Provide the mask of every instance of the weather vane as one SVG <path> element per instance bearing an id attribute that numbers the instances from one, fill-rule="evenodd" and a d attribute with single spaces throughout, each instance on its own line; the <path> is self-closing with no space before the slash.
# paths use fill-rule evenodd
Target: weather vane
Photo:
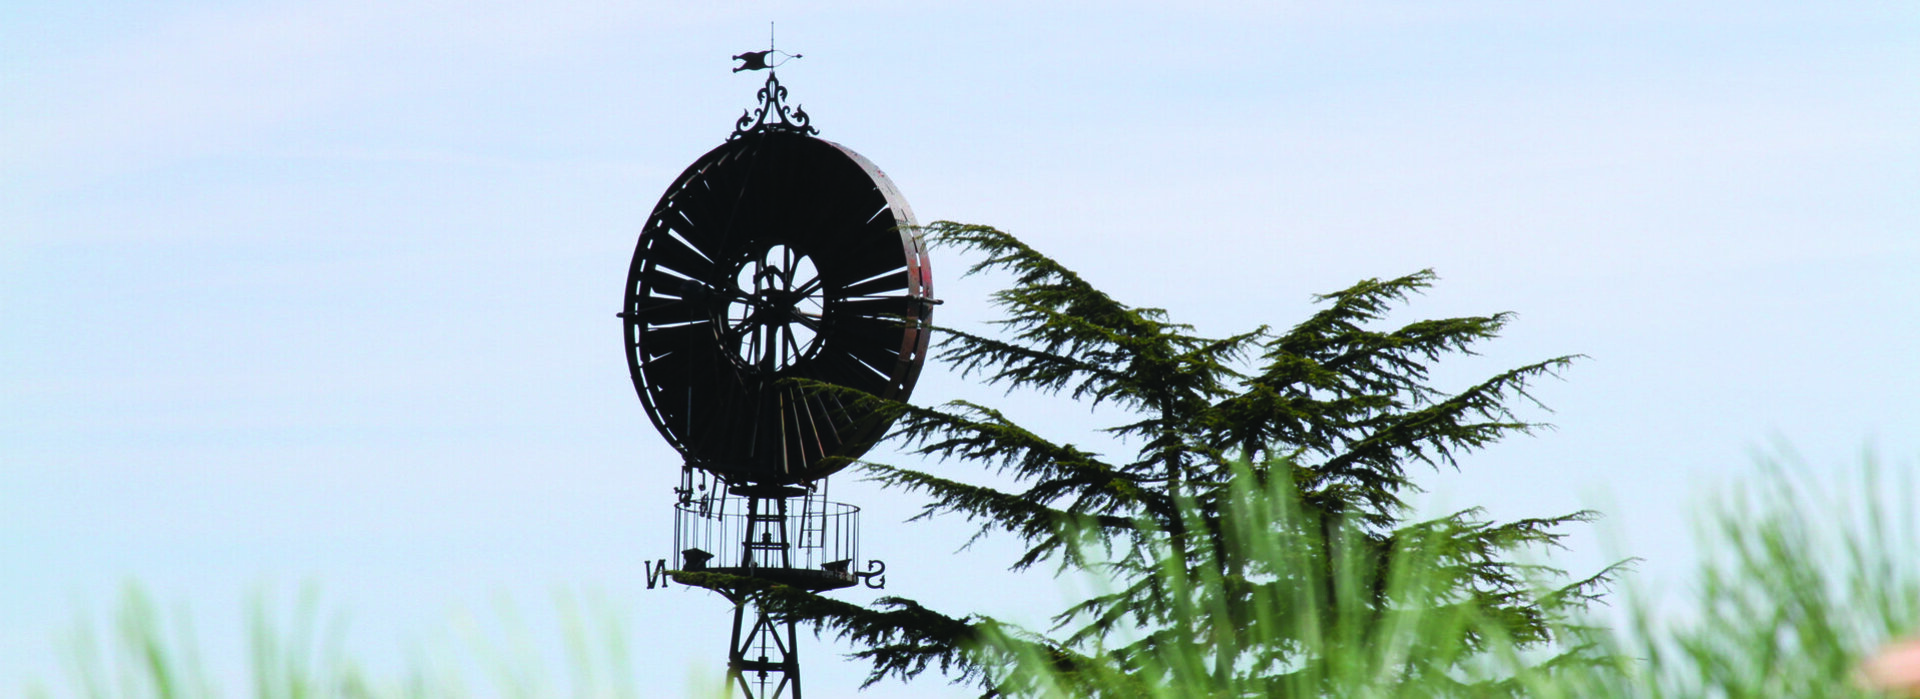
<path id="1" fill-rule="evenodd" d="M 803 58 L 802 54 L 791 54 L 777 50 L 775 47 L 773 22 L 770 25 L 769 49 L 765 51 L 749 52 L 733 55 L 733 60 L 742 61 L 741 65 L 734 67 L 733 72 L 739 72 L 745 70 L 759 70 L 775 68 L 793 59 Z"/>

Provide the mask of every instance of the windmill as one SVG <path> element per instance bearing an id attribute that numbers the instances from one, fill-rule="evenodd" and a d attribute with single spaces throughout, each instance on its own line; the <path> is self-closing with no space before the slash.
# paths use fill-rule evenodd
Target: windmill
<path id="1" fill-rule="evenodd" d="M 646 222 L 630 266 L 620 316 L 631 377 L 648 416 L 663 437 L 684 456 L 674 510 L 674 557 L 648 566 L 649 588 L 672 573 L 719 573 L 723 576 L 676 576 L 724 595 L 734 606 L 728 681 L 750 699 L 801 696 L 794 622 L 774 619 L 754 601 L 750 581 L 777 583 L 816 592 L 884 583 L 884 565 L 875 559 L 860 569 L 858 507 L 828 500 L 826 480 L 884 435 L 891 420 L 848 393 L 820 388 L 829 384 L 897 402 L 908 399 L 926 356 L 933 299 L 928 259 L 906 201 L 881 169 L 847 147 L 820 138 L 804 110 L 786 105 L 787 92 L 770 69 L 796 56 L 771 50 L 738 55 L 741 70 L 769 70 L 755 107 L 745 112 L 726 141 L 695 160 L 666 190 Z"/>

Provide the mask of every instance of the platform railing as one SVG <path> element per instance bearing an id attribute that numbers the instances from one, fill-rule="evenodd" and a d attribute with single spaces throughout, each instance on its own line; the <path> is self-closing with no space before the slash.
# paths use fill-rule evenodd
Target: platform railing
<path id="1" fill-rule="evenodd" d="M 815 492 L 786 498 L 742 496 L 728 492 L 676 504 L 674 524 L 675 569 L 692 572 L 719 572 L 772 579 L 809 588 L 826 589 L 849 586 L 857 583 L 859 508 L 849 504 L 829 501 Z"/>

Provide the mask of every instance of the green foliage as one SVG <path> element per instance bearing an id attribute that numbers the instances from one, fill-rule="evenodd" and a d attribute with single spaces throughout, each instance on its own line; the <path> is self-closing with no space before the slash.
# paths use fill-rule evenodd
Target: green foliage
<path id="1" fill-rule="evenodd" d="M 1893 485 L 1876 464 L 1828 478 L 1766 460 L 1759 476 L 1714 499 L 1697 520 L 1702 557 L 1689 594 L 1677 605 L 1635 588 L 1626 595 L 1626 626 L 1562 628 L 1563 636 L 1593 644 L 1572 663 L 1531 656 L 1502 627 L 1461 608 L 1418 604 L 1429 591 L 1449 584 L 1443 535 L 1392 549 L 1385 561 L 1354 555 L 1316 556 L 1313 546 L 1353 540 L 1351 531 L 1327 543 L 1289 534 L 1306 524 L 1293 492 L 1273 481 L 1265 491 L 1236 485 L 1223 519 L 1235 534 L 1221 541 L 1274 578 L 1325 576 L 1333 582 L 1324 598 L 1311 586 L 1291 586 L 1252 602 L 1262 605 L 1244 635 L 1249 646 L 1273 649 L 1316 647 L 1322 662 L 1300 664 L 1283 657 L 1270 661 L 1294 670 L 1271 675 L 1269 685 L 1249 671 L 1222 679 L 1207 672 L 1219 647 L 1193 635 L 1164 634 L 1125 661 L 1062 668 L 1027 635 L 989 636 L 987 655 L 1006 668 L 1004 682 L 1029 695 L 1047 697 L 1116 696 L 1158 698 L 1281 696 L 1403 697 L 1519 695 L 1544 699 L 1859 698 L 1890 696 L 1861 685 L 1860 662 L 1888 641 L 1920 632 L 1920 520 L 1911 508 L 1889 508 L 1920 496 L 1909 479 Z M 1173 603 L 1195 617 L 1217 614 L 1236 582 L 1217 575 L 1197 578 L 1178 565 L 1160 568 Z M 1383 566 L 1388 570 L 1384 607 L 1369 609 L 1368 571 Z M 1470 651 L 1454 641 L 1480 633 L 1479 659 L 1436 673 Z M 1288 609 L 1344 609 L 1345 625 L 1327 626 L 1317 616 Z M 1240 667 L 1254 669 L 1269 659 L 1256 654 Z"/>
<path id="2" fill-rule="evenodd" d="M 1507 436 L 1536 428 L 1509 410 L 1534 380 L 1553 375 L 1576 358 L 1559 357 L 1512 369 L 1452 394 L 1428 385 L 1431 364 L 1498 334 L 1508 314 L 1421 321 L 1390 330 L 1374 329 L 1393 307 L 1433 282 L 1431 272 L 1362 283 L 1319 297 L 1326 307 L 1282 334 L 1262 326 L 1223 338 L 1203 337 L 1158 309 L 1126 306 L 1005 232 L 942 221 L 924 230 L 933 243 L 982 256 L 969 272 L 1005 271 L 1014 283 L 993 297 L 1004 313 L 998 337 L 945 329 L 938 357 L 961 372 L 1007 388 L 1061 395 L 1125 415 L 1104 434 L 1136 450 L 1120 460 L 1044 436 L 988 406 L 960 401 L 938 408 L 885 404 L 898 418 L 893 436 L 932 460 L 968 462 L 1011 476 L 1024 487 L 1010 492 L 898 466 L 864 464 L 875 481 L 929 498 L 921 517 L 953 514 L 1026 543 L 1014 570 L 1047 562 L 1109 576 L 1115 589 L 1059 613 L 1053 635 L 1009 628 L 983 615 L 947 616 L 899 597 L 882 600 L 883 613 L 823 605 L 792 594 L 769 600 L 769 607 L 853 641 L 873 667 L 869 680 L 915 677 L 930 666 L 996 691 L 1016 689 L 975 639 L 1025 643 L 1053 666 L 1072 672 L 1132 666 L 1171 639 L 1208 645 L 1205 671 L 1225 687 L 1250 683 L 1301 688 L 1293 677 L 1331 677 L 1329 651 L 1311 629 L 1371 629 L 1391 611 L 1414 609 L 1478 620 L 1434 646 L 1460 650 L 1421 660 L 1420 675 L 1443 676 L 1482 648 L 1485 627 L 1524 650 L 1555 641 L 1557 615 L 1590 602 L 1608 572 L 1543 595 L 1530 595 L 1533 581 L 1561 575 L 1557 570 L 1514 562 L 1518 550 L 1557 543 L 1559 525 L 1590 519 L 1589 512 L 1507 523 L 1484 522 L 1474 509 L 1430 522 L 1405 523 L 1409 465 L 1454 466 L 1458 457 Z M 1239 554 L 1247 531 L 1232 529 L 1235 496 L 1285 487 L 1298 518 L 1266 521 L 1255 529 L 1291 538 L 1294 560 L 1283 575 Z M 1394 553 L 1417 548 L 1432 559 L 1418 586 L 1394 588 Z M 1212 591 L 1204 604 L 1175 593 L 1184 580 Z M 1262 623 L 1262 614 L 1314 622 Z M 1126 632 L 1138 637 L 1126 646 L 1106 642 Z"/>
<path id="3" fill-rule="evenodd" d="M 1327 523 L 1302 508 L 1298 491 L 1286 479 L 1268 479 L 1260 486 L 1251 465 L 1236 462 L 1226 504 L 1212 523 L 1196 508 L 1183 508 L 1190 530 L 1217 526 L 1222 536 L 1196 540 L 1188 554 L 1215 565 L 1193 567 L 1161 540 L 1147 569 L 1128 577 L 1151 581 L 1173 617 L 1194 623 L 1193 628 L 1108 627 L 1094 643 L 1105 650 L 1104 661 L 1062 665 L 1036 635 L 998 630 L 984 644 L 997 667 L 1000 692 L 1029 696 L 1208 697 L 1335 696 L 1353 697 L 1502 696 L 1518 689 L 1499 659 L 1510 657 L 1516 643 L 1497 630 L 1511 625 L 1481 617 L 1478 606 L 1457 591 L 1460 564 L 1450 524 L 1431 522 L 1409 527 L 1389 551 L 1370 547 L 1358 521 Z M 1563 607 L 1569 598 L 1543 594 L 1533 598 L 1543 608 Z M 1241 576 L 1222 573 L 1237 563 Z M 1105 606 L 1097 598 L 1085 606 Z"/>
<path id="4" fill-rule="evenodd" d="M 1205 619 L 1241 603 L 1249 626 L 1236 635 L 1241 659 L 1224 681 L 1215 672 L 1223 649 L 1205 635 L 1126 626 L 1079 653 L 1041 635 L 972 617 L 959 624 L 902 600 L 886 610 L 870 610 L 771 586 L 765 592 L 824 611 L 865 616 L 864 632 L 900 641 L 899 648 L 863 643 L 874 650 L 952 647 L 1011 691 L 1042 697 L 1119 696 L 1152 699 L 1234 696 L 1393 697 L 1519 695 L 1547 699 L 1660 698 L 1886 697 L 1859 686 L 1854 667 L 1885 640 L 1920 633 L 1920 515 L 1906 505 L 1920 497 L 1910 477 L 1893 478 L 1874 464 L 1826 477 L 1769 460 L 1756 480 L 1744 480 L 1701 512 L 1700 560 L 1692 593 L 1675 605 L 1629 588 L 1624 628 L 1561 628 L 1562 636 L 1596 644 L 1574 662 L 1557 662 L 1528 651 L 1469 606 L 1420 604 L 1431 591 L 1451 586 L 1446 532 L 1408 538 L 1384 552 L 1359 545 L 1361 525 L 1349 519 L 1330 537 L 1316 537 L 1301 494 L 1279 478 L 1256 484 L 1249 464 L 1237 463 L 1219 518 L 1222 537 L 1197 542 L 1195 556 L 1245 561 L 1245 581 L 1181 564 L 1164 533 L 1149 532 L 1149 555 L 1176 618 Z M 337 635 L 316 636 L 315 605 L 309 592 L 295 606 L 291 627 L 275 622 L 266 605 L 255 602 L 249 622 L 253 679 L 238 696 L 276 697 L 652 696 L 626 663 L 628 648 L 618 620 L 604 608 L 580 610 L 563 601 L 572 690 L 516 680 L 469 693 L 457 675 L 416 664 L 405 682 L 372 682 L 339 652 Z M 226 697 L 207 677 L 185 614 L 162 614 L 147 595 L 130 587 L 105 635 L 82 623 L 67 650 L 73 682 L 60 695 L 29 688 L 28 697 Z M 476 651 L 477 668 L 498 678 L 539 676 L 526 657 Z M 1234 589 L 1292 577 L 1329 581 L 1326 586 L 1274 586 L 1274 594 L 1237 597 Z M 1096 584 L 1115 579 L 1099 572 L 1094 537 L 1078 540 L 1068 536 L 1094 566 L 1087 573 Z M 696 696 L 727 696 L 727 688 L 714 686 Z M 1136 650 L 1122 659 L 1104 651 L 1131 646 Z M 1312 648 L 1314 663 L 1287 652 Z M 1478 654 L 1456 643 L 1476 637 Z M 1157 644 L 1136 643 L 1155 632 Z"/>
<path id="5" fill-rule="evenodd" d="M 1663 698 L 1886 697 L 1860 686 L 1860 662 L 1888 641 L 1920 633 L 1920 521 L 1911 505 L 1920 495 L 1908 473 L 1894 480 L 1870 458 L 1861 469 L 1820 474 L 1790 460 L 1763 459 L 1759 478 L 1743 481 L 1709 501 L 1696 523 L 1701 558 L 1691 586 L 1679 603 L 1663 605 L 1642 590 L 1633 590 L 1627 623 L 1615 632 L 1596 635 L 1615 664 L 1612 670 L 1534 679 L 1533 692 L 1542 697 L 1610 696 Z"/>
<path id="6" fill-rule="evenodd" d="M 184 613 L 163 615 L 142 588 L 130 585 L 126 588 L 109 637 L 97 637 L 92 624 L 82 621 L 71 641 L 69 668 L 77 695 L 100 699 L 111 697 L 197 698 L 222 696 L 219 687 L 207 674 L 201 660 L 190 617 Z M 281 630 L 263 597 L 254 598 L 248 617 L 248 652 L 252 671 L 249 695 L 261 699 L 298 699 L 304 697 L 372 697 L 358 668 L 337 654 L 337 633 L 331 635 L 325 648 L 315 646 L 317 597 L 310 587 L 301 594 L 290 630 Z"/>
<path id="7" fill-rule="evenodd" d="M 63 694 L 50 694 L 45 688 L 28 685 L 28 697 L 77 696 L 93 699 L 204 699 L 240 695 L 257 699 L 401 699 L 478 696 L 538 698 L 568 696 L 614 699 L 648 696 L 646 680 L 635 676 L 623 623 L 603 604 L 585 605 L 571 595 L 559 595 L 561 645 L 567 665 L 566 683 L 556 684 L 542 680 L 545 668 L 510 608 L 498 610 L 508 627 L 506 634 L 468 633 L 466 653 L 431 657 L 413 656 L 400 677 L 375 679 L 344 653 L 344 623 L 319 624 L 318 595 L 311 586 L 302 590 L 288 619 L 279 618 L 264 596 L 256 596 L 246 617 L 245 681 L 236 693 L 214 681 L 203 662 L 186 612 L 162 613 L 139 586 L 128 585 L 108 634 L 98 634 L 94 624 L 82 619 L 66 647 L 70 680 Z M 490 675 L 491 683 L 470 692 L 465 677 L 475 671 Z M 727 696 L 724 686 L 695 691 L 702 697 Z M 507 640 L 512 650 L 502 649 L 500 641 Z"/>

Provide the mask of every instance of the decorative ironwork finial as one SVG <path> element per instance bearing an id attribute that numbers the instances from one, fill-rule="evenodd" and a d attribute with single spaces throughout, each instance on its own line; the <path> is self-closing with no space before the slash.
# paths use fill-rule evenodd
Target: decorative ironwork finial
<path id="1" fill-rule="evenodd" d="M 777 131 L 806 134 L 818 134 L 818 130 L 810 125 L 810 119 L 803 108 L 786 106 L 787 90 L 779 82 L 773 69 L 793 59 L 802 58 L 802 54 L 791 54 L 774 49 L 773 29 L 770 22 L 769 50 L 746 52 L 732 57 L 742 63 L 732 69 L 736 73 L 745 70 L 768 70 L 766 84 L 757 93 L 759 107 L 744 110 L 729 141 L 751 133 L 761 131 Z"/>
<path id="2" fill-rule="evenodd" d="M 789 106 L 784 103 L 787 96 L 787 89 L 779 83 L 776 75 L 770 72 L 765 84 L 757 93 L 760 106 L 743 112 L 742 116 L 737 120 L 734 132 L 729 137 L 729 141 L 754 132 L 767 131 L 777 131 L 807 134 L 819 134 L 818 129 L 810 125 L 810 117 L 802 108 Z"/>

